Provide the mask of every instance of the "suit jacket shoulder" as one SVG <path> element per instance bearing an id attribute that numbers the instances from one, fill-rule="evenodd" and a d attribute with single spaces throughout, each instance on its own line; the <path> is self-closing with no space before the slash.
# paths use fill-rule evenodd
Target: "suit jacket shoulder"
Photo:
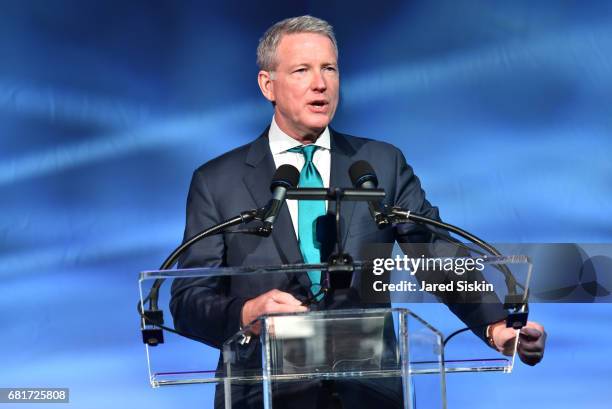
<path id="1" fill-rule="evenodd" d="M 200 175 L 208 178 L 212 178 L 225 176 L 226 177 L 240 169 L 240 164 L 244 164 L 247 158 L 250 149 L 253 144 L 263 138 L 267 139 L 265 133 L 258 138 L 248 143 L 233 149 L 204 163 L 195 170 L 194 174 Z"/>

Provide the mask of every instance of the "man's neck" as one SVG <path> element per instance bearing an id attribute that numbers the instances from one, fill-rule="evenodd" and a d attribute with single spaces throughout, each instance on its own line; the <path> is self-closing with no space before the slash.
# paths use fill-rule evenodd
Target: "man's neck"
<path id="1" fill-rule="evenodd" d="M 287 135 L 292 138 L 304 145 L 311 144 L 315 142 L 325 130 L 326 128 L 321 129 L 310 132 L 308 131 L 302 133 L 291 129 L 285 126 L 282 122 L 280 123 L 275 115 L 275 121 L 279 129 Z"/>
<path id="2" fill-rule="evenodd" d="M 309 134 L 301 136 L 290 136 L 298 141 L 303 145 L 307 145 L 310 144 L 315 143 L 321 134 L 323 133 L 324 129 L 319 132 L 315 134 Z"/>

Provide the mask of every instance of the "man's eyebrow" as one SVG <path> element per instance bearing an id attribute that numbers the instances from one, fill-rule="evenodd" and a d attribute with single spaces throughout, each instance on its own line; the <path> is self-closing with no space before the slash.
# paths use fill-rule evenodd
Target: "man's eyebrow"
<path id="1" fill-rule="evenodd" d="M 298 63 L 290 65 L 289 68 L 292 70 L 299 67 L 306 67 L 310 68 L 314 65 L 313 64 L 304 62 L 305 63 Z M 319 65 L 320 66 L 325 67 L 334 66 L 332 67 L 336 67 L 338 66 L 337 62 L 324 62 Z"/>

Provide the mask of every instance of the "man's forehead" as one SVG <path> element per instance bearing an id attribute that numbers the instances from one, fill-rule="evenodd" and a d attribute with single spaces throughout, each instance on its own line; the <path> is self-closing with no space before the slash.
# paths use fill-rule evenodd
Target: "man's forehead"
<path id="1" fill-rule="evenodd" d="M 282 35 L 277 46 L 277 51 L 281 49 L 288 50 L 304 47 L 328 48 L 332 50 L 334 49 L 333 44 L 330 38 L 323 34 L 307 32 L 301 32 L 299 33 L 287 33 Z"/>
<path id="2" fill-rule="evenodd" d="M 303 32 L 305 33 L 290 33 L 284 34 L 280 39 L 276 52 L 277 62 L 280 62 L 288 58 L 288 59 L 299 57 L 303 59 L 318 59 L 322 58 L 326 59 L 328 63 L 335 63 L 337 58 L 335 49 L 330 38 L 323 34 L 317 33 Z"/>

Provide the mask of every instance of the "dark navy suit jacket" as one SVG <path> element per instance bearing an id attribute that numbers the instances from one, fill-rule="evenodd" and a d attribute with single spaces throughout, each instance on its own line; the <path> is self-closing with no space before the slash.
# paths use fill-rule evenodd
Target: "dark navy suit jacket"
<path id="1" fill-rule="evenodd" d="M 251 143 L 238 148 L 208 162 L 194 172 L 187 201 L 186 240 L 204 229 L 236 215 L 245 210 L 265 206 L 271 197 L 269 183 L 276 170 L 266 131 Z M 211 346 L 220 348 L 224 341 L 239 330 L 241 308 L 246 301 L 274 288 L 300 296 L 307 296 L 310 284 L 306 275 L 277 274 L 264 277 L 252 276 L 212 279 L 176 279 L 172 287 L 171 310 L 176 328 L 203 338 Z M 347 169 L 357 160 L 367 160 L 376 171 L 380 187 L 386 191 L 386 202 L 430 218 L 439 219 L 438 209 L 427 201 L 419 181 L 399 149 L 387 143 L 342 134 L 331 130 L 331 164 L 330 187 L 352 187 Z M 180 267 L 274 265 L 303 262 L 287 206 L 283 206 L 270 238 L 233 234 L 218 235 L 201 241 L 190 248 L 180 261 Z M 355 260 L 363 259 L 365 246 L 370 243 L 390 243 L 429 242 L 433 239 L 429 230 L 414 224 L 405 224 L 398 228 L 378 229 L 372 219 L 366 204 L 362 202 L 345 202 L 342 207 L 343 241 L 346 250 Z M 447 304 L 451 310 L 470 327 L 503 318 L 505 314 L 500 305 L 458 304 Z M 359 287 L 358 279 L 353 279 L 353 287 Z M 484 337 L 482 328 L 474 333 Z M 351 304 L 359 304 L 359 298 Z"/>

